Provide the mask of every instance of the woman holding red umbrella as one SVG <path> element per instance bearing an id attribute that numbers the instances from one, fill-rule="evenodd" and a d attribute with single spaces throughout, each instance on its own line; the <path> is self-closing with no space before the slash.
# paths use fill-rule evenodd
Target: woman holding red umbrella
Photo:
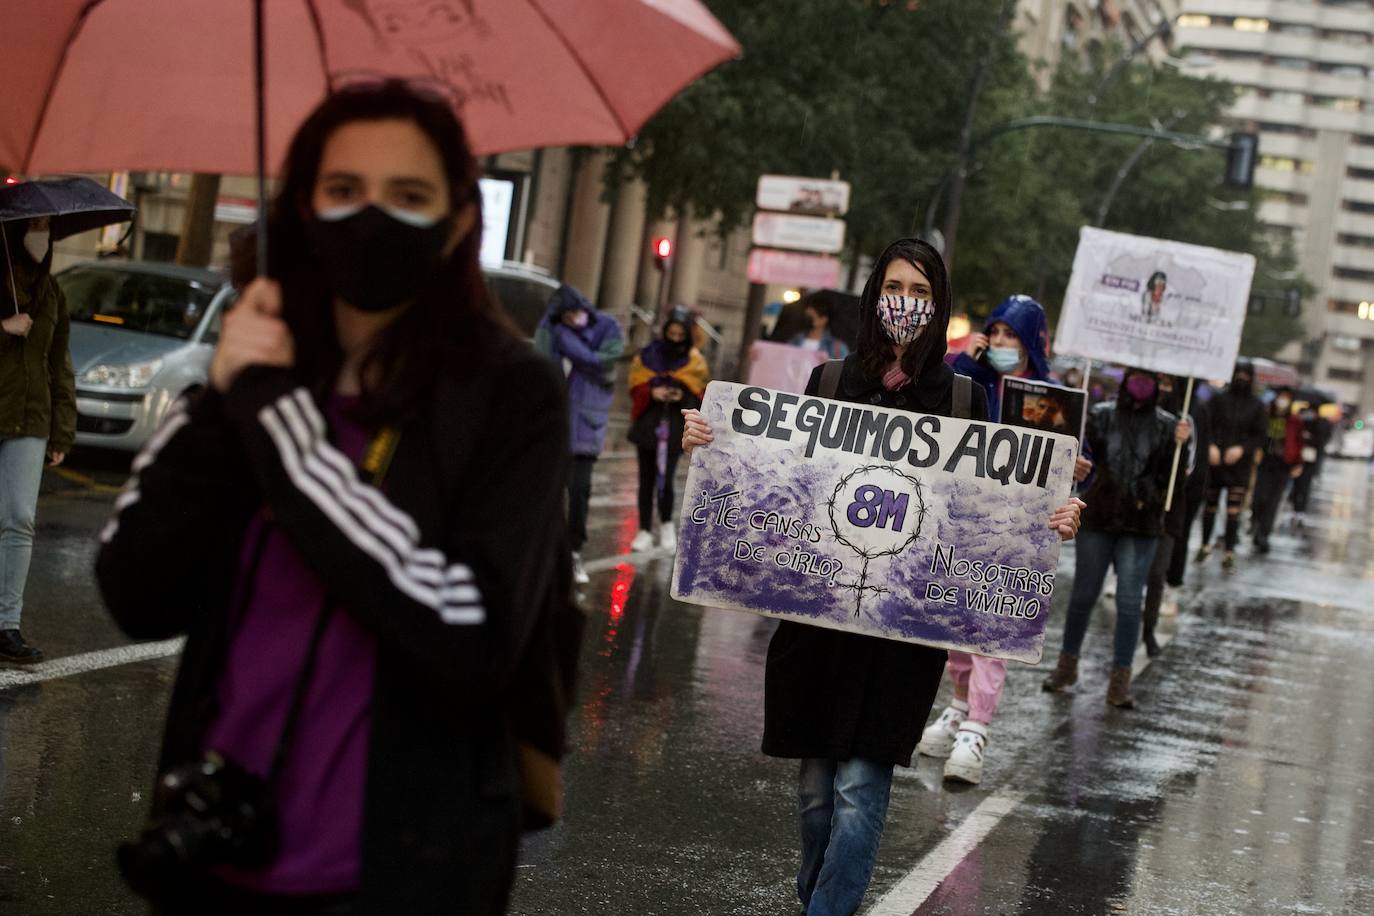
<path id="1" fill-rule="evenodd" d="M 296 133 L 270 220 L 269 278 L 254 281 L 225 320 L 205 396 L 177 406 L 141 455 L 102 540 L 97 572 L 107 604 L 122 628 L 139 639 L 188 634 L 167 719 L 153 822 L 119 854 L 126 879 L 165 913 L 500 913 L 511 885 L 522 812 L 545 800 L 520 791 L 557 766 L 576 629 L 559 630 L 571 582 L 561 512 L 568 437 L 561 378 L 505 321 L 486 292 L 478 262 L 480 222 L 476 164 L 449 105 L 392 80 L 339 92 L 324 102 Z"/>

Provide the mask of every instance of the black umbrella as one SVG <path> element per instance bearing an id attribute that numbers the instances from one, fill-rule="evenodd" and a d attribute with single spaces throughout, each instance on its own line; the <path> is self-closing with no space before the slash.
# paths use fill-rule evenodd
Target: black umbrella
<path id="1" fill-rule="evenodd" d="M 46 216 L 51 218 L 50 232 L 53 240 L 59 240 L 75 234 L 132 219 L 135 211 L 132 204 L 90 179 L 75 177 L 61 179 L 26 181 L 0 188 L 0 224 Z"/>
<path id="2" fill-rule="evenodd" d="M 1297 401 L 1305 402 L 1309 404 L 1339 404 L 1340 400 L 1333 394 L 1325 390 L 1309 385 L 1300 385 L 1293 388 L 1293 398 Z"/>
<path id="3" fill-rule="evenodd" d="M 769 339 L 773 341 L 787 343 L 798 334 L 809 331 L 811 326 L 805 315 L 805 307 L 814 302 L 822 302 L 830 305 L 831 315 L 829 329 L 833 336 L 843 341 L 852 350 L 857 348 L 859 325 L 859 296 L 833 289 L 823 289 L 809 292 L 797 301 L 784 307 Z"/>

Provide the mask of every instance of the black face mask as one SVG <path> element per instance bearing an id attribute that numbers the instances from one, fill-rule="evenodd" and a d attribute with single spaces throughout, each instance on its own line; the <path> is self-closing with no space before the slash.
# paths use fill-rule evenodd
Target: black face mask
<path id="1" fill-rule="evenodd" d="M 1233 378 L 1230 388 L 1232 392 L 1241 395 L 1250 395 L 1253 390 L 1253 380 L 1248 377 L 1242 377 L 1238 376 Z"/>
<path id="2" fill-rule="evenodd" d="M 388 212 L 374 204 L 338 215 L 315 216 L 307 226 L 326 283 L 333 294 L 351 306 L 367 312 L 380 312 L 413 300 L 432 281 L 442 268 L 444 259 L 443 249 L 451 231 L 452 219 L 442 219 L 430 225 L 419 225 L 401 211 Z"/>
<path id="3" fill-rule="evenodd" d="M 686 341 L 678 342 L 670 341 L 665 338 L 663 342 L 664 352 L 671 360 L 676 361 L 684 359 L 689 355 L 690 349 L 690 343 Z"/>

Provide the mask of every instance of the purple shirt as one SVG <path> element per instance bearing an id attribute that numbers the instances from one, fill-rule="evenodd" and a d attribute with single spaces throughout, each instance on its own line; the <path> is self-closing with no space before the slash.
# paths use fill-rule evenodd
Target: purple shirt
<path id="1" fill-rule="evenodd" d="M 343 893 L 360 886 L 363 808 L 376 654 L 376 639 L 342 608 L 335 608 L 322 638 L 304 707 L 276 787 L 282 847 L 276 863 L 260 871 L 217 870 L 218 877 L 232 885 L 257 892 L 290 895 Z M 250 603 L 231 624 L 232 642 L 217 688 L 219 716 L 210 724 L 203 744 L 264 777 L 268 772 L 325 597 L 324 584 L 281 530 L 269 524 L 264 510 L 249 525 L 240 562 L 238 590 L 244 589 L 259 536 L 266 535 Z M 342 415 L 348 400 L 335 397 L 326 410 L 336 446 L 356 462 L 367 448 L 369 433 Z"/>

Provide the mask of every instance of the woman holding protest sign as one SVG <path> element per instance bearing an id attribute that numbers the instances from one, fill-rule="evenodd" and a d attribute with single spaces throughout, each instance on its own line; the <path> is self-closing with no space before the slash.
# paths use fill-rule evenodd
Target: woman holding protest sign
<path id="1" fill-rule="evenodd" d="M 946 657 L 942 649 L 783 621 L 770 642 L 766 671 L 763 752 L 773 757 L 800 759 L 799 808 L 802 850 L 796 891 L 809 916 L 854 913 L 859 907 L 871 875 L 885 821 L 894 765 L 908 766 L 938 689 Z M 894 241 L 879 257 L 860 299 L 860 331 L 856 353 L 814 370 L 806 394 L 944 417 L 986 418 L 986 393 L 942 362 L 952 297 L 943 261 L 934 247 L 913 238 Z M 710 445 L 712 427 L 698 411 L 688 410 L 683 440 L 685 450 Z M 1055 511 L 1048 524 L 1066 540 L 1076 535 L 1081 503 L 1074 500 Z"/>
<path id="2" fill-rule="evenodd" d="M 1159 407 L 1159 380 L 1153 372 L 1128 368 L 1116 401 L 1096 405 L 1089 415 L 1084 452 L 1094 456 L 1093 476 L 1085 494 L 1087 505 L 1077 546 L 1077 564 L 1058 665 L 1042 685 L 1046 691 L 1061 691 L 1077 682 L 1079 654 L 1093 608 L 1101 594 L 1107 569 L 1114 565 L 1118 575 L 1116 634 L 1107 702 L 1116 707 L 1130 708 L 1135 704 L 1130 692 L 1132 665 L 1141 634 L 1142 603 L 1148 575 L 1164 525 L 1164 508 L 1176 443 L 1187 443 L 1191 435 L 1191 425 Z"/>
<path id="3" fill-rule="evenodd" d="M 653 520 L 655 499 L 661 521 L 658 545 L 669 550 L 676 548 L 676 531 L 673 525 L 674 480 L 678 460 L 682 452 L 683 410 L 699 407 L 709 379 L 709 366 L 693 340 L 697 320 L 688 308 L 679 306 L 672 308 L 664 324 L 661 337 L 648 345 L 634 358 L 628 376 L 632 405 L 632 424 L 627 438 L 636 446 L 639 475 L 638 505 L 640 529 L 631 543 L 631 550 L 638 553 L 654 547 Z"/>
<path id="4" fill-rule="evenodd" d="M 491 301 L 480 268 L 480 171 L 450 104 L 398 80 L 340 89 L 322 102 L 293 138 L 270 221 L 269 262 L 225 318 L 204 395 L 178 404 L 138 458 L 103 539 L 96 570 L 106 603 L 119 624 L 135 639 L 187 638 L 168 714 L 153 821 L 118 856 L 125 878 L 163 914 L 503 912 L 514 874 L 522 810 L 548 818 L 553 808 L 533 790 L 552 787 L 578 641 L 562 512 L 568 446 L 564 386 L 555 367 L 530 347 Z"/>
<path id="5" fill-rule="evenodd" d="M 948 667 L 954 690 L 952 703 L 923 733 L 918 749 L 922 755 L 945 759 L 944 778 L 975 784 L 981 783 L 988 731 L 1002 694 L 1007 670 L 1007 661 L 950 650 Z M 990 314 L 983 333 L 971 334 L 965 353 L 959 354 L 952 362 L 954 370 L 978 383 L 987 394 L 990 418 L 999 419 L 1002 379 L 1008 376 L 1043 382 L 1050 380 L 1048 323 L 1042 305 L 1030 296 L 1018 294 L 1005 298 Z"/>

